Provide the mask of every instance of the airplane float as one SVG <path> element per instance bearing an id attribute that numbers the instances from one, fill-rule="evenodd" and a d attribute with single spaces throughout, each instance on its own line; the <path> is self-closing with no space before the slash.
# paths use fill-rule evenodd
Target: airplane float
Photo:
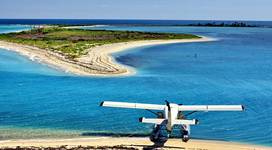
<path id="1" fill-rule="evenodd" d="M 196 125 L 200 122 L 196 119 L 188 120 L 186 117 L 196 112 L 203 111 L 207 112 L 210 111 L 244 111 L 244 105 L 186 105 L 170 103 L 166 100 L 166 105 L 151 104 L 135 103 L 119 102 L 107 101 L 103 101 L 99 106 L 108 107 L 126 108 L 135 109 L 144 109 L 149 111 L 157 115 L 157 118 L 147 118 L 143 117 L 139 118 L 139 122 L 145 123 L 154 124 L 154 127 L 150 136 L 150 140 L 156 144 L 160 144 L 163 145 L 168 139 L 174 127 L 180 127 L 180 131 L 183 143 L 189 141 L 190 129 L 190 125 Z M 190 112 L 186 114 L 182 113 L 188 111 Z M 166 134 L 162 131 L 167 131 Z M 160 112 L 154 112 L 154 110 L 158 111 Z"/>

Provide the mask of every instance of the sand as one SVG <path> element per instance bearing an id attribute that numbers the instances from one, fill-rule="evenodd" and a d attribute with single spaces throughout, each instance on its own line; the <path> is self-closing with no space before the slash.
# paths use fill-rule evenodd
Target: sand
<path id="1" fill-rule="evenodd" d="M 123 137 L 91 137 L 87 138 L 64 139 L 44 139 L 22 140 L 10 140 L 0 141 L 0 148 L 9 147 L 11 148 L 16 146 L 27 147 L 33 146 L 38 147 L 58 147 L 63 145 L 67 145 L 69 147 L 75 147 L 80 145 L 83 146 L 116 146 L 121 145 L 127 147 L 139 148 L 140 149 L 152 146 L 152 144 L 148 138 L 143 138 Z M 268 147 L 245 144 L 230 142 L 217 141 L 207 140 L 196 140 L 192 139 L 186 143 L 182 142 L 181 139 L 169 139 L 165 145 L 163 149 L 176 149 L 199 150 L 272 150 L 272 147 Z"/>
<path id="2" fill-rule="evenodd" d="M 65 71 L 73 74 L 85 76 L 120 76 L 132 75 L 136 73 L 136 70 L 130 67 L 117 63 L 111 54 L 122 51 L 132 48 L 144 46 L 156 45 L 161 44 L 181 43 L 194 42 L 203 42 L 214 41 L 215 39 L 203 37 L 199 39 L 191 39 L 169 40 L 149 40 L 128 42 L 109 44 L 104 45 L 91 48 L 87 50 L 87 55 L 82 56 L 74 60 L 68 59 L 59 53 L 46 50 L 31 46 L 13 43 L 2 41 L 0 41 L 0 48 L 1 48 L 17 52 L 18 53 L 29 58 L 34 61 L 46 64 L 51 67 Z"/>

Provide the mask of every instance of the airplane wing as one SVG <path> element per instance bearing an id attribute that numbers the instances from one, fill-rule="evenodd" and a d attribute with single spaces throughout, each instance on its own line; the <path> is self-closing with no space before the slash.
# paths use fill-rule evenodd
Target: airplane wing
<path id="1" fill-rule="evenodd" d="M 149 118 L 141 117 L 143 118 L 139 118 L 139 122 L 145 123 L 158 124 L 167 124 L 167 119 L 153 118 Z M 181 119 L 177 119 L 175 120 L 174 120 L 173 124 L 179 125 L 183 125 L 185 124 L 190 125 L 194 125 L 198 124 L 198 120 L 195 119 L 191 120 Z"/>
<path id="2" fill-rule="evenodd" d="M 244 106 L 242 105 L 180 105 L 182 106 L 178 106 L 178 110 L 181 111 L 242 111 L 244 110 Z"/>
<path id="3" fill-rule="evenodd" d="M 125 108 L 138 109 L 142 109 L 157 110 L 163 110 L 165 109 L 165 105 L 150 104 L 134 103 L 120 102 L 104 101 L 100 104 L 100 106 L 107 107 L 112 107 Z"/>
<path id="4" fill-rule="evenodd" d="M 162 124 L 162 123 L 166 124 L 167 122 L 167 120 L 165 119 L 153 118 L 149 118 L 141 117 L 143 118 L 139 118 L 139 122 L 145 123 L 158 124 Z"/>

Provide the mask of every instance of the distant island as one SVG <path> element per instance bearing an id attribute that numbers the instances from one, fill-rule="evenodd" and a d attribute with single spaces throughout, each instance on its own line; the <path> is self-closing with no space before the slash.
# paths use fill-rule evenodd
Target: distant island
<path id="1" fill-rule="evenodd" d="M 208 22 L 203 21 L 201 22 L 190 23 L 178 24 L 167 24 L 169 25 L 162 24 L 164 25 L 158 24 L 103 24 L 99 25 L 93 24 L 72 24 L 68 25 L 62 24 L 56 24 L 57 26 L 62 27 L 70 27 L 74 28 L 81 27 L 86 27 L 90 26 L 94 27 L 105 26 L 109 25 L 109 26 L 113 25 L 111 26 L 182 26 L 180 27 L 187 26 L 192 26 L 199 27 L 197 26 L 210 27 L 268 27 L 270 26 L 265 26 L 250 24 L 250 23 L 234 21 L 234 22 L 229 21 L 223 22 L 225 21 L 206 21 Z"/>
<path id="2" fill-rule="evenodd" d="M 241 22 L 225 23 L 223 22 L 221 23 L 214 22 L 210 23 L 205 23 L 189 24 L 184 26 L 197 26 L 212 27 L 257 27 L 259 26 L 253 25 L 251 25 Z"/>
<path id="3" fill-rule="evenodd" d="M 187 34 L 157 33 L 145 32 L 123 31 L 92 30 L 88 30 L 72 28 L 55 27 L 45 26 L 47 27 L 35 28 L 31 30 L 16 33 L 0 34 L 0 47 L 16 51 L 31 58 L 31 59 L 45 63 L 69 72 L 81 75 L 112 75 L 127 74 L 133 72 L 126 67 L 116 63 L 114 61 L 109 55 L 110 54 L 125 49 L 133 47 L 157 44 L 161 44 L 183 42 L 204 41 L 208 40 L 195 35 Z"/>

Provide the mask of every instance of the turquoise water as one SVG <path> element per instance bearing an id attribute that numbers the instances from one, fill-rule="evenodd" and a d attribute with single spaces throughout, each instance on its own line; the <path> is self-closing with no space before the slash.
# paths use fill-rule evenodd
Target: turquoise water
<path id="1" fill-rule="evenodd" d="M 19 32 L 25 30 L 30 29 L 33 27 L 29 25 L 1 25 L 0 28 L 0 33 L 4 33 L 15 32 Z"/>
<path id="2" fill-rule="evenodd" d="M 163 104 L 165 100 L 185 104 L 243 104 L 248 109 L 244 112 L 204 112 L 192 115 L 191 118 L 200 119 L 200 124 L 191 128 L 193 138 L 215 139 L 259 144 L 272 146 L 272 113 L 272 44 L 272 29 L 266 28 L 219 28 L 185 27 L 145 27 L 107 26 L 102 29 L 128 30 L 182 33 L 191 33 L 219 38 L 219 41 L 202 43 L 191 43 L 160 45 L 143 47 L 120 53 L 114 55 L 119 62 L 136 68 L 139 72 L 135 76 L 107 78 L 92 77 L 77 77 L 49 68 L 45 65 L 35 63 L 12 52 L 0 50 L 0 139 L 15 138 L 29 138 L 64 137 L 83 136 L 108 132 L 115 133 L 131 133 L 148 134 L 150 130 L 150 125 L 138 123 L 138 118 L 143 116 L 154 117 L 149 113 L 143 110 L 132 110 L 97 107 L 102 100 L 109 100 Z M 0 32 L 7 30 L 0 26 Z"/>

